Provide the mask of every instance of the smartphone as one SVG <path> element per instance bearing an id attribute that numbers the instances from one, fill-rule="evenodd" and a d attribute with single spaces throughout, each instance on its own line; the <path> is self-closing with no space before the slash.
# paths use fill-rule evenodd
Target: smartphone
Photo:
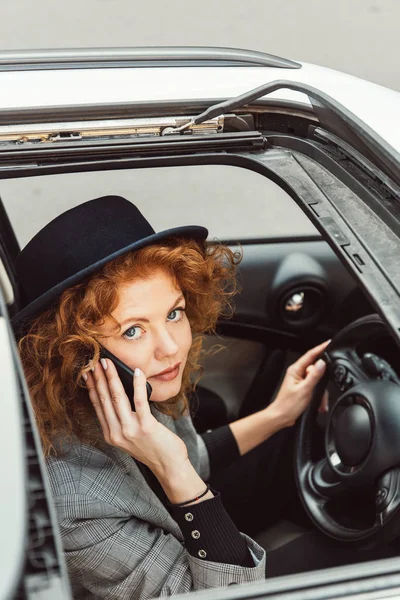
<path id="1" fill-rule="evenodd" d="M 100 353 L 100 358 L 107 358 L 111 360 L 114 364 L 123 386 L 131 405 L 132 410 L 135 411 L 134 400 L 134 388 L 133 383 L 134 371 L 114 355 L 106 349 L 107 348 L 102 347 Z M 149 401 L 152 392 L 152 388 L 149 382 L 146 382 L 147 396 Z"/>

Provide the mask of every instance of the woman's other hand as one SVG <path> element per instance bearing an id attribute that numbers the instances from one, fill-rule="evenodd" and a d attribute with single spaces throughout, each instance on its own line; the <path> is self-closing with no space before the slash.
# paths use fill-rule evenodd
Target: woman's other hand
<path id="1" fill-rule="evenodd" d="M 100 423 L 105 441 L 109 444 L 129 453 L 132 457 L 147 465 L 160 478 L 166 477 L 182 468 L 188 461 L 188 455 L 185 443 L 177 436 L 162 424 L 155 419 L 151 412 L 147 397 L 146 380 L 144 373 L 138 369 L 135 370 L 134 384 L 135 412 L 131 408 L 129 401 L 115 367 L 111 360 L 102 359 L 100 363 L 96 364 L 93 371 L 86 374 L 86 384 L 90 399 L 93 405 Z"/>
<path id="2" fill-rule="evenodd" d="M 321 359 L 318 358 L 330 342 L 330 339 L 308 351 L 294 363 L 288 367 L 279 391 L 275 400 L 268 408 L 268 410 L 274 412 L 277 418 L 282 424 L 283 427 L 289 427 L 294 425 L 299 416 L 305 411 L 311 400 L 314 388 L 324 375 L 326 367 L 326 363 Z"/>

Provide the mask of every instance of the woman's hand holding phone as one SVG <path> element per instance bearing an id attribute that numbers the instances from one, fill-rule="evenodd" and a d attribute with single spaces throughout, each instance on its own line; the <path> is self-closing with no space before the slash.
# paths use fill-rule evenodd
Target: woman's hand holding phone
<path id="1" fill-rule="evenodd" d="M 93 372 L 87 373 L 86 383 L 90 399 L 95 409 L 106 442 L 128 453 L 134 458 L 148 466 L 158 478 L 173 475 L 185 466 L 188 461 L 188 455 L 185 443 L 177 436 L 162 424 L 155 419 L 151 412 L 147 395 L 145 374 L 136 368 L 133 379 L 135 406 L 135 412 L 133 411 L 115 366 L 111 360 L 102 358 L 101 363 L 96 364 Z"/>
<path id="2" fill-rule="evenodd" d="M 115 366 L 118 375 L 120 379 L 126 394 L 130 402 L 132 410 L 135 410 L 134 399 L 134 387 L 133 383 L 134 379 L 134 371 L 108 350 L 103 346 L 101 349 L 100 356 L 107 359 L 107 358 L 111 360 Z M 152 391 L 151 385 L 146 381 L 147 395 L 149 401 Z"/>
<path id="3" fill-rule="evenodd" d="M 124 451 L 150 468 L 159 481 L 171 503 L 180 503 L 202 494 L 205 485 L 190 462 L 186 446 L 182 439 L 156 420 L 150 410 L 145 375 L 137 368 L 133 380 L 136 411 L 133 411 L 114 364 L 110 359 L 103 358 L 100 363 L 96 364 L 93 372 L 87 373 L 86 383 L 90 399 L 95 409 L 106 442 Z M 208 492 L 199 502 L 213 497 L 212 491 Z"/>

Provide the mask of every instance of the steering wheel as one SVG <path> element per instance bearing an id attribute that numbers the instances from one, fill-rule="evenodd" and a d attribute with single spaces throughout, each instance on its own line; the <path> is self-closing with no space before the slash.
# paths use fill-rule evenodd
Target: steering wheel
<path id="1" fill-rule="evenodd" d="M 366 351 L 362 353 L 373 340 L 389 336 L 386 326 L 378 315 L 369 315 L 350 324 L 339 332 L 325 351 L 323 357 L 327 364 L 326 374 L 315 390 L 312 401 L 300 420 L 295 446 L 295 473 L 299 495 L 306 510 L 314 524 L 327 535 L 337 540 L 351 542 L 390 540 L 400 535 L 400 380 L 390 364 L 379 356 Z M 375 498 L 371 518 L 359 527 L 347 519 L 345 523 L 332 508 L 335 502 L 341 501 L 342 505 L 355 493 L 362 494 L 365 489 L 374 492 Z M 317 412 L 323 393 L 327 386 L 330 392 L 330 407 L 324 434 L 324 444 L 318 443 L 315 433 L 317 426 Z"/>

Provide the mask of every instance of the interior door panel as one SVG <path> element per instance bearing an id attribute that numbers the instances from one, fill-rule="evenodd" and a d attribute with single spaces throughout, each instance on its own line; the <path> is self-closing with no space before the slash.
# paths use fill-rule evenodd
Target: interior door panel
<path id="1" fill-rule="evenodd" d="M 228 416 L 232 418 L 238 414 L 239 407 L 243 404 L 247 393 L 266 355 L 266 347 L 260 342 L 230 337 L 209 335 L 206 338 L 204 347 L 207 353 L 204 362 L 204 374 L 201 380 L 201 387 L 212 391 L 224 400 L 228 412 Z"/>
<path id="2" fill-rule="evenodd" d="M 236 302 L 235 321 L 277 329 L 281 331 L 298 335 L 310 327 L 323 331 L 335 328 L 342 304 L 355 289 L 355 282 L 325 241 L 287 242 L 280 243 L 269 243 L 243 246 L 243 258 L 240 268 L 240 275 L 243 289 Z M 304 290 L 304 308 L 306 308 L 308 295 L 315 289 L 320 294 L 314 298 L 312 304 L 315 308 L 314 312 L 309 312 L 302 318 L 291 319 L 289 315 L 282 312 L 282 302 L 293 292 Z"/>

